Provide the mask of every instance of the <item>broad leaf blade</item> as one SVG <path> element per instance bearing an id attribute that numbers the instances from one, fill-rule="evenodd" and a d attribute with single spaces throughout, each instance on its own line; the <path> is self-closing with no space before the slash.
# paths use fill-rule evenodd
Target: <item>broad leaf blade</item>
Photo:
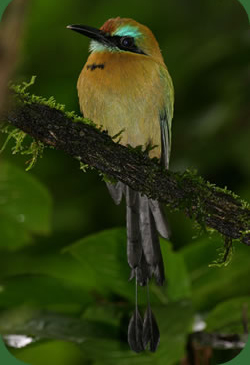
<path id="1" fill-rule="evenodd" d="M 45 234 L 49 233 L 51 226 L 51 198 L 47 190 L 35 177 L 28 173 L 7 162 L 0 161 L 0 204 L 1 212 L 7 216 L 22 224 L 25 228 L 31 232 L 39 234 Z"/>
<path id="2" fill-rule="evenodd" d="M 247 329 L 249 333 L 250 325 L 250 298 L 247 296 L 243 297 L 239 297 L 227 300 L 223 302 L 218 304 L 213 310 L 209 312 L 208 316 L 206 318 L 206 325 L 207 323 L 206 331 L 212 333 L 235 334 L 243 334 Z"/>
<path id="3" fill-rule="evenodd" d="M 194 305 L 197 310 L 207 310 L 213 308 L 216 304 L 233 297 L 238 296 L 243 296 L 249 293 L 249 281 L 245 279 L 250 276 L 249 255 L 249 249 L 246 245 L 235 243 L 237 246 L 233 255 L 232 262 L 226 267 L 208 267 L 212 262 L 217 259 L 218 255 L 217 249 L 222 247 L 223 243 L 221 237 L 213 234 L 212 238 L 206 237 L 206 236 L 192 243 L 181 250 L 192 282 L 192 300 Z"/>

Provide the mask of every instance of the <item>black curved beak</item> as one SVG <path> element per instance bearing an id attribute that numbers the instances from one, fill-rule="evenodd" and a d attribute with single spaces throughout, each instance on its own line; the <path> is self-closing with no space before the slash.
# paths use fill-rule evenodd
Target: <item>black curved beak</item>
<path id="1" fill-rule="evenodd" d="M 106 44 L 110 43 L 107 36 L 104 32 L 99 29 L 88 26 L 82 25 L 68 25 L 67 28 L 77 32 L 90 38 L 100 42 Z"/>
<path id="2" fill-rule="evenodd" d="M 106 46 L 114 48 L 119 48 L 124 51 L 134 52 L 134 53 L 146 55 L 146 53 L 140 49 L 135 45 L 126 47 L 121 44 L 120 40 L 122 37 L 114 35 L 114 36 L 111 35 L 99 29 L 88 26 L 82 25 L 68 25 L 67 28 L 69 29 L 77 32 L 99 42 Z"/>

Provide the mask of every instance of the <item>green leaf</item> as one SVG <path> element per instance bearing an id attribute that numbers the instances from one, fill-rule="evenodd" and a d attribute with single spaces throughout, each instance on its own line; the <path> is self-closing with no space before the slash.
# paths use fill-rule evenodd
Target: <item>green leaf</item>
<path id="1" fill-rule="evenodd" d="M 134 284 L 127 282 L 130 275 L 130 270 L 126 260 L 126 234 L 124 229 L 111 229 L 95 234 L 86 237 L 78 241 L 65 249 L 66 252 L 70 252 L 76 260 L 77 260 L 82 264 L 83 270 L 88 271 L 88 276 L 82 278 L 85 282 L 90 280 L 99 291 L 104 292 L 112 292 L 127 298 L 134 299 Z"/>
<path id="2" fill-rule="evenodd" d="M 56 365 L 85 365 L 90 364 L 84 359 L 84 355 L 76 344 L 64 341 L 47 341 L 43 342 L 36 343 L 31 346 L 21 349 L 9 349 L 10 352 L 18 359 L 22 361 L 26 364 L 39 365 L 43 365 L 46 363 Z"/>
<path id="3" fill-rule="evenodd" d="M 127 262 L 126 243 L 126 234 L 125 229 L 115 229 L 107 230 L 86 237 L 66 248 L 65 251 L 69 252 L 83 265 L 83 271 L 86 270 L 89 274 L 82 280 L 90 280 L 98 290 L 106 292 L 115 293 L 134 302 L 134 282 L 127 282 L 130 275 L 130 269 Z M 175 301 L 190 296 L 190 286 L 185 264 L 181 255 L 172 251 L 171 243 L 165 240 L 161 240 L 161 246 L 166 273 L 167 282 L 163 288 L 157 286 L 152 282 L 150 285 L 152 303 L 166 303 L 170 300 Z M 145 288 L 139 288 L 139 304 L 145 304 L 147 299 Z"/>
<path id="4" fill-rule="evenodd" d="M 208 267 L 218 256 L 217 249 L 221 248 L 223 242 L 220 236 L 213 235 L 211 238 L 204 236 L 204 237 L 192 243 L 181 250 L 188 269 L 192 284 L 192 298 L 194 306 L 198 310 L 207 310 L 213 308 L 217 303 L 236 296 L 241 296 L 248 295 L 249 291 L 249 285 L 246 279 L 250 275 L 249 256 L 249 247 L 239 242 L 235 243 L 235 251 L 231 263 L 226 267 Z"/>
<path id="5" fill-rule="evenodd" d="M 48 234 L 51 227 L 51 199 L 47 190 L 35 177 L 28 173 L 7 162 L 1 161 L 0 166 L 0 212 L 6 216 L 23 226 L 24 228 L 32 233 L 41 234 Z M 8 246 L 8 242 L 6 242 L 5 246 Z"/>
<path id="6" fill-rule="evenodd" d="M 96 360 L 93 364 L 98 365 L 102 364 L 113 365 L 119 364 L 124 365 L 128 364 L 133 365 L 147 364 L 158 365 L 173 365 L 180 362 L 180 360 L 184 357 L 186 349 L 186 342 L 187 334 L 190 332 L 193 321 L 193 313 L 189 303 L 187 302 L 178 302 L 163 306 L 157 307 L 154 311 L 157 321 L 159 324 L 161 336 L 159 346 L 156 353 L 153 354 L 148 351 L 138 354 L 131 351 L 126 343 L 122 343 L 119 341 L 112 341 L 104 339 L 100 340 L 93 339 L 81 344 L 81 347 L 88 358 L 92 360 Z"/>
<path id="7" fill-rule="evenodd" d="M 91 339 L 82 344 L 81 347 L 86 357 L 96 365 L 118 365 L 142 365 L 147 364 L 151 365 L 155 364 L 152 354 L 147 353 L 143 352 L 139 354 L 134 352 L 130 350 L 127 343 L 116 340 L 111 340 L 103 339 L 101 340 Z"/>
<path id="8" fill-rule="evenodd" d="M 0 316 L 0 331 L 8 340 L 8 335 L 15 334 L 30 336 L 35 339 L 54 339 L 70 341 L 80 344 L 88 339 L 95 338 L 104 339 L 102 338 L 111 339 L 115 339 L 118 335 L 117 327 L 104 323 L 95 321 L 85 320 L 76 317 L 68 316 L 47 311 L 36 310 L 32 307 L 28 306 L 24 306 L 2 312 Z"/>
<path id="9" fill-rule="evenodd" d="M 166 284 L 168 299 L 172 301 L 177 301 L 182 299 L 191 297 L 191 285 L 190 281 L 185 262 L 181 253 L 173 251 L 171 243 L 168 241 L 161 239 L 161 245 L 164 263 L 165 269 L 166 279 L 167 283 Z"/>
<path id="10" fill-rule="evenodd" d="M 249 296 L 245 296 L 231 299 L 218 304 L 208 315 L 206 319 L 207 326 L 205 331 L 226 334 L 240 334 L 244 333 L 243 323 L 243 319 L 245 317 L 246 325 L 249 329 L 250 323 L 250 300 Z"/>
<path id="11" fill-rule="evenodd" d="M 0 275 L 6 278 L 10 276 L 29 275 L 44 275 L 50 277 L 59 279 L 69 287 L 78 287 L 84 292 L 92 285 L 88 271 L 82 267 L 81 263 L 77 261 L 69 254 L 62 254 L 56 250 L 52 253 L 46 251 L 41 252 L 41 250 L 23 250 L 23 251 L 11 253 L 6 251 L 2 252 L 0 256 Z"/>
<path id="12" fill-rule="evenodd" d="M 39 308 L 53 304 L 67 304 L 76 302 L 81 304 L 82 308 L 92 302 L 90 295 L 80 287 L 73 284 L 66 283 L 62 280 L 48 276 L 28 275 L 22 275 L 20 276 L 11 277 L 1 281 L 0 302 L 0 307 L 8 308 L 24 304 L 30 304 L 38 306 Z"/>
<path id="13" fill-rule="evenodd" d="M 29 232 L 24 226 L 21 222 L 18 222 L 13 218 L 4 214 L 4 213 L 0 211 L 0 248 L 8 248 L 8 250 L 15 250 L 21 248 L 26 245 L 30 244 L 32 242 L 32 238 Z"/>
<path id="14" fill-rule="evenodd" d="M 155 363 L 160 365 L 169 364 L 175 364 L 180 363 L 180 360 L 184 357 L 186 352 L 187 336 L 192 331 L 193 319 L 194 321 L 193 313 L 193 309 L 189 301 L 179 301 L 181 302 L 172 303 L 165 307 L 157 308 L 154 311 L 156 315 L 156 319 L 159 324 L 161 336 L 160 343 L 156 353 L 154 355 Z"/>
<path id="15" fill-rule="evenodd" d="M 126 306 L 120 307 L 119 304 L 106 301 L 104 302 L 97 302 L 97 303 L 90 306 L 85 310 L 81 318 L 84 319 L 92 321 L 96 321 L 104 323 L 107 323 L 114 326 L 119 326 L 122 319 L 127 310 Z"/>
<path id="16" fill-rule="evenodd" d="M 128 363 L 132 365 L 145 364 L 173 365 L 180 361 L 183 357 L 185 353 L 186 339 L 193 321 L 193 312 L 188 302 L 179 302 L 156 308 L 155 315 L 160 325 L 161 337 L 161 341 L 157 352 L 153 354 L 147 351 L 140 354 L 136 354 L 130 350 L 126 341 L 126 336 L 122 340 L 119 335 L 119 327 L 110 325 L 108 323 L 65 316 L 43 311 L 38 311 L 31 308 L 23 307 L 3 312 L 0 317 L 0 331 L 4 336 L 5 339 L 8 343 L 8 336 L 12 333 L 25 335 L 39 341 L 39 339 L 53 339 L 73 342 L 78 344 L 83 352 L 85 358 L 94 363 L 114 365 L 118 363 L 126 365 Z M 43 345 L 38 342 L 30 346 L 26 350 L 15 350 L 14 354 L 27 353 L 28 355 L 30 349 Z"/>
<path id="17" fill-rule="evenodd" d="M 49 312 L 36 310 L 32 307 L 23 306 L 15 309 L 2 312 L 0 316 L 0 333 L 2 333 L 7 343 L 9 339 L 9 335 L 15 334 L 28 336 L 36 341 L 43 339 L 52 339 L 70 341 L 78 344 L 83 352 L 85 358 L 94 363 L 114 365 L 118 363 L 121 364 L 145 364 L 173 365 L 180 361 L 184 356 L 185 352 L 187 334 L 190 332 L 193 321 L 193 312 L 189 302 L 185 301 L 154 308 L 154 313 L 159 324 L 161 335 L 161 341 L 157 352 L 153 354 L 147 351 L 139 355 L 131 351 L 128 346 L 126 337 L 121 330 L 128 325 L 122 320 L 119 327 L 112 319 L 113 315 L 108 315 L 109 319 L 103 320 L 104 311 L 93 320 L 93 312 L 86 311 L 86 318 L 82 319 Z M 39 342 L 32 345 L 32 347 L 39 346 Z"/>

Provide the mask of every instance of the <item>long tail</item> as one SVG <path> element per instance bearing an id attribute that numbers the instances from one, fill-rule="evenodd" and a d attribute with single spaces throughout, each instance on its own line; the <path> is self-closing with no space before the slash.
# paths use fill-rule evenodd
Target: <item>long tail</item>
<path id="1" fill-rule="evenodd" d="M 110 193 L 116 204 L 120 204 L 123 194 L 126 198 L 127 214 L 127 256 L 128 262 L 131 268 L 131 279 L 135 277 L 136 281 L 136 288 L 138 283 L 142 286 L 148 285 L 151 278 L 154 277 L 158 285 L 163 285 L 165 280 L 164 267 L 160 246 L 158 233 L 164 238 L 169 238 L 170 231 L 161 206 L 159 202 L 148 198 L 135 191 L 119 181 L 116 185 L 107 184 Z M 149 301 L 143 324 L 137 306 L 137 288 L 136 291 L 136 307 L 135 312 L 129 324 L 128 338 L 130 346 L 134 351 L 139 352 L 143 350 L 149 341 L 151 351 L 155 351 L 159 342 L 159 334 L 157 338 L 156 333 L 159 333 L 156 321 L 151 310 Z"/>
<path id="2" fill-rule="evenodd" d="M 127 254 L 128 262 L 131 268 L 131 278 L 135 277 L 135 269 L 137 269 L 137 282 L 144 287 L 154 275 L 157 285 L 163 285 L 165 278 L 163 261 L 159 241 L 158 233 L 164 238 L 168 239 L 170 235 L 170 230 L 161 206 L 159 202 L 148 198 L 135 191 L 119 181 L 116 185 L 106 184 L 112 197 L 116 204 L 120 204 L 123 195 L 125 194 L 127 211 Z"/>

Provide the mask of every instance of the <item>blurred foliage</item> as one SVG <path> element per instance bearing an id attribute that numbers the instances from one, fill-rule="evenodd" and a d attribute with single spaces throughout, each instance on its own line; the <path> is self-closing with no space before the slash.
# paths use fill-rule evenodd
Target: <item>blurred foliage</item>
<path id="1" fill-rule="evenodd" d="M 57 151 L 47 149 L 31 173 L 25 172 L 25 157 L 18 155 L 13 157 L 9 147 L 0 158 L 0 334 L 20 333 L 35 337 L 36 341 L 25 348 L 11 350 L 15 356 L 32 365 L 44 364 L 45 356 L 55 365 L 102 364 L 177 364 L 185 357 L 188 334 L 192 332 L 195 315 L 199 313 L 207 324 L 207 332 L 243 333 L 242 319 L 244 307 L 249 321 L 250 317 L 249 286 L 249 248 L 235 241 L 232 263 L 224 268 L 209 267 L 217 258 L 223 240 L 217 235 L 198 235 L 194 225 L 183 213 L 167 212 L 173 232 L 171 242 L 161 241 L 168 283 L 162 289 L 152 284 L 151 297 L 161 333 L 161 343 L 157 354 L 146 353 L 138 355 L 129 351 L 126 339 L 128 320 L 134 304 L 134 284 L 128 281 L 129 269 L 126 260 L 126 241 L 124 228 L 125 224 L 125 207 L 114 205 L 100 177 L 92 170 L 84 174 L 79 168 L 79 162 Z M 157 37 L 174 83 L 176 96 L 171 169 L 182 171 L 187 168 L 196 168 L 203 177 L 221 186 L 226 186 L 246 200 L 250 199 L 250 125 L 249 121 L 250 69 L 250 33 L 247 15 L 237 0 L 206 1 L 194 0 L 143 1 L 126 0 L 126 2 L 91 0 L 59 1 L 37 0 L 31 2 L 23 41 L 21 58 L 14 82 L 29 81 L 32 75 L 38 75 L 31 91 L 46 98 L 53 96 L 69 110 L 79 111 L 76 89 L 77 78 L 88 54 L 88 40 L 65 29 L 66 25 L 81 23 L 98 27 L 108 18 L 117 16 L 130 17 L 149 26 Z M 139 287 L 139 304 L 143 312 L 145 308 L 146 291 Z M 0 136 L 2 147 L 5 136 Z"/>
<path id="2" fill-rule="evenodd" d="M 1 207 L 0 216 L 1 214 L 0 225 L 1 237 L 0 246 L 9 249 L 14 249 L 21 248 L 32 240 L 31 233 L 42 234 L 47 234 L 50 232 L 51 224 L 51 198 L 46 188 L 34 177 L 25 173 L 23 170 L 12 165 L 7 162 L 1 162 L 0 187 L 0 203 Z"/>

